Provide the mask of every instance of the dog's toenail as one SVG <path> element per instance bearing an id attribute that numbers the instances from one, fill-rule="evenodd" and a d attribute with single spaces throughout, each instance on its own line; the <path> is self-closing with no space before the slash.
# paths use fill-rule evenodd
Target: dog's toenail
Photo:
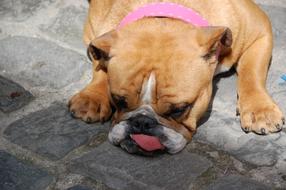
<path id="1" fill-rule="evenodd" d="M 75 111 L 73 110 L 72 109 L 70 113 L 73 118 L 75 118 Z"/>
<path id="2" fill-rule="evenodd" d="M 264 136 L 266 134 L 266 130 L 263 128 L 262 127 L 261 132 Z"/>
<path id="3" fill-rule="evenodd" d="M 90 117 L 88 117 L 86 121 L 87 123 L 91 123 L 92 121 Z"/>
<path id="4" fill-rule="evenodd" d="M 285 124 L 285 118 L 282 118 L 282 122 L 284 126 Z"/>
<path id="5" fill-rule="evenodd" d="M 236 116 L 240 116 L 240 113 L 238 107 L 236 110 Z"/>
<path id="6" fill-rule="evenodd" d="M 281 130 L 282 127 L 278 124 L 275 125 L 278 130 Z"/>
<path id="7" fill-rule="evenodd" d="M 250 128 L 249 127 L 245 127 L 244 130 L 244 132 L 248 133 L 250 130 Z"/>

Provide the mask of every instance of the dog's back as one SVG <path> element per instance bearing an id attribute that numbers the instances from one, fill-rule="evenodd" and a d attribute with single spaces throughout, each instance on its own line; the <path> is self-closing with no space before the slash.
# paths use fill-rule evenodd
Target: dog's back
<path id="1" fill-rule="evenodd" d="M 170 2 L 180 4 L 187 7 L 190 7 L 201 15 L 213 26 L 224 26 L 231 29 L 233 38 L 233 51 L 236 54 L 230 54 L 230 56 L 223 61 L 228 65 L 236 63 L 243 51 L 249 47 L 255 40 L 261 37 L 261 34 L 268 33 L 272 35 L 270 22 L 264 12 L 251 0 L 191 0 L 165 0 L 161 2 Z M 91 0 L 88 18 L 85 25 L 84 41 L 87 46 L 91 40 L 103 34 L 116 28 L 122 19 L 130 12 L 149 3 L 158 2 L 153 0 L 142 0 L 138 1 L 130 0 L 123 1 L 109 0 Z"/>

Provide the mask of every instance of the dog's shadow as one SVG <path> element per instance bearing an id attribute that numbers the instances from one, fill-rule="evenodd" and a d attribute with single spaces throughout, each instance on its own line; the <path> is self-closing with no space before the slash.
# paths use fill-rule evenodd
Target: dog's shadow
<path id="1" fill-rule="evenodd" d="M 202 125 L 206 122 L 207 122 L 211 115 L 212 111 L 213 104 L 214 98 L 218 90 L 218 89 L 217 85 L 219 81 L 223 78 L 227 78 L 237 73 L 236 72 L 236 71 L 234 67 L 232 67 L 229 71 L 216 75 L 213 80 L 213 88 L 212 97 L 210 101 L 209 106 L 206 112 L 203 117 L 202 117 L 198 123 L 198 127 Z"/>

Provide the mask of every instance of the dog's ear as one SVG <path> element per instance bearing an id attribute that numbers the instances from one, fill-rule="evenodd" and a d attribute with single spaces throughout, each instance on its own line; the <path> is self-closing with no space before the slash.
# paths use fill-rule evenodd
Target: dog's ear
<path id="1" fill-rule="evenodd" d="M 98 60 L 98 64 L 99 63 L 96 69 L 97 70 L 102 70 L 106 71 L 107 69 L 108 60 L 110 59 L 110 50 L 112 46 L 115 42 L 117 38 L 117 33 L 115 30 L 111 30 L 113 31 L 108 32 L 93 40 L 92 40 L 87 49 L 87 54 L 89 58 L 91 61 Z"/>
<path id="2" fill-rule="evenodd" d="M 232 33 L 230 29 L 226 27 L 203 27 L 201 28 L 200 28 L 197 36 L 198 38 L 199 45 L 206 47 L 210 54 L 211 53 L 215 53 L 216 55 L 217 59 L 219 59 L 223 56 L 230 53 L 231 52 L 232 38 Z"/>

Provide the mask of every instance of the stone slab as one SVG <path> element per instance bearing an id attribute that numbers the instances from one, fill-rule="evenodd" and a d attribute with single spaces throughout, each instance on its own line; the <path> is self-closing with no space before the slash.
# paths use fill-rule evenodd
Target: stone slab
<path id="1" fill-rule="evenodd" d="M 0 110 L 6 113 L 14 111 L 21 108 L 29 103 L 33 98 L 32 94 L 24 89 L 23 87 L 16 83 L 12 81 L 1 76 L 0 77 Z"/>
<path id="2" fill-rule="evenodd" d="M 40 30 L 49 36 L 53 38 L 64 42 L 72 46 L 82 50 L 86 49 L 86 48 L 83 41 L 83 30 L 85 21 L 87 14 L 87 9 L 83 7 L 78 7 L 70 5 L 70 6 L 65 7 L 60 9 L 57 15 L 47 24 L 40 27 Z"/>
<path id="3" fill-rule="evenodd" d="M 24 148 L 32 151 L 38 154 L 51 160 L 57 160 L 63 158 L 66 154 L 75 149 L 89 142 L 90 139 L 95 138 L 95 136 L 103 133 L 107 133 L 108 127 L 104 125 L 98 124 L 87 124 L 79 120 L 72 118 L 69 113 L 65 104 L 55 103 L 55 104 L 44 110 L 39 111 L 25 116 L 21 119 L 16 121 L 8 126 L 4 132 L 5 138 L 14 143 Z"/>
<path id="4" fill-rule="evenodd" d="M 89 70 L 91 65 L 88 63 L 86 57 L 81 55 L 74 51 L 63 48 L 52 42 L 41 39 L 26 37 L 19 37 L 9 37 L 0 41 L 0 73 L 11 78 L 16 81 L 20 81 L 28 86 L 35 87 L 46 87 L 59 89 L 76 81 L 79 81 L 85 71 Z"/>
<path id="5" fill-rule="evenodd" d="M 3 19 L 16 21 L 18 22 L 23 21 L 35 14 L 35 12 L 39 10 L 40 8 L 44 8 L 50 3 L 56 1 L 54 0 L 19 0 L 15 1 L 7 0 L 1 0 L 0 3 L 0 19 Z"/>
<path id="6" fill-rule="evenodd" d="M 149 158 L 145 157 L 132 155 L 128 154 L 119 148 L 108 143 L 104 143 L 92 151 L 72 161 L 70 168 L 71 171 L 91 178 L 95 180 L 100 181 L 108 186 L 108 187 L 119 190 L 150 189 L 158 190 L 162 189 L 171 190 L 175 189 L 186 190 L 196 178 L 206 171 L 213 164 L 209 160 L 196 154 L 187 152 L 186 150 L 176 155 L 163 155 L 156 157 Z"/>
<path id="7" fill-rule="evenodd" d="M 42 190 L 46 188 L 54 179 L 54 178 L 45 171 L 30 165 L 24 163 L 18 160 L 18 159 L 4 151 L 0 150 L 0 189 L 3 190 Z"/>
<path id="8" fill-rule="evenodd" d="M 219 179 L 217 180 L 209 186 L 206 190 L 270 190 L 271 188 L 264 185 L 248 178 L 241 176 L 231 175 Z"/>
<path id="9" fill-rule="evenodd" d="M 268 5 L 280 7 L 286 7 L 286 0 L 254 0 L 257 4 Z"/>
<path id="10" fill-rule="evenodd" d="M 284 132 L 281 132 L 281 134 L 276 134 L 265 136 L 260 136 L 252 133 L 248 134 L 244 133 L 241 129 L 239 119 L 238 117 L 233 117 L 227 114 L 222 111 L 218 111 L 214 110 L 211 115 L 207 122 L 200 126 L 196 135 L 195 134 L 195 138 L 201 142 L 206 142 L 210 143 L 214 145 L 218 148 L 232 154 L 233 155 L 240 160 L 259 166 L 269 166 L 274 165 L 277 161 L 279 150 L 277 150 L 277 145 L 274 145 L 280 140 L 286 137 Z M 285 147 L 280 146 L 281 151 L 285 151 Z"/>
<path id="11" fill-rule="evenodd" d="M 243 146 L 238 150 L 234 151 L 231 151 L 236 157 L 240 159 L 248 162 L 257 166 L 271 166 L 275 164 L 277 162 L 278 158 L 277 159 L 278 155 L 277 147 L 276 147 L 271 143 L 266 140 L 261 139 L 257 138 L 251 138 L 247 143 L 247 145 Z"/>
<path id="12" fill-rule="evenodd" d="M 219 110 L 227 110 L 228 114 L 234 116 L 236 115 L 236 106 L 232 106 L 235 105 L 236 105 L 237 99 L 237 93 L 236 84 L 237 78 L 236 74 L 232 74 L 231 76 L 227 77 L 217 77 L 215 80 L 214 85 L 214 90 L 215 94 L 214 95 L 215 97 L 213 103 L 213 107 L 215 110 L 219 108 Z"/>

